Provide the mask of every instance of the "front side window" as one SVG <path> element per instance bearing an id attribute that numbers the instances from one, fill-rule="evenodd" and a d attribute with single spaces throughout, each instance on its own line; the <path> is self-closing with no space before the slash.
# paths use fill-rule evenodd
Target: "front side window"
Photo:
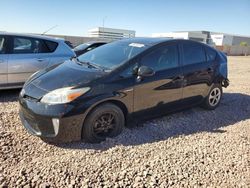
<path id="1" fill-rule="evenodd" d="M 136 63 L 137 64 L 132 64 L 130 65 L 124 70 L 120 73 L 120 77 L 123 78 L 128 78 L 136 74 L 136 73 L 138 69 L 138 64 Z"/>
<path id="2" fill-rule="evenodd" d="M 42 40 L 32 38 L 18 37 L 14 37 L 13 49 L 13 53 L 16 54 L 24 54 L 41 53 L 48 53 L 52 51 L 48 48 L 48 47 L 46 43 Z"/>
<path id="3" fill-rule="evenodd" d="M 101 46 L 82 55 L 77 58 L 81 62 L 86 62 L 90 63 L 95 64 L 106 69 L 112 70 L 118 67 L 129 60 L 134 57 L 149 47 L 145 45 L 137 43 L 131 43 L 123 41 L 119 41 L 111 43 Z"/>
<path id="4" fill-rule="evenodd" d="M 6 52 L 6 48 L 5 43 L 6 41 L 4 37 L 0 36 L 0 54 L 4 54 Z"/>
<path id="5" fill-rule="evenodd" d="M 205 54 L 203 48 L 203 46 L 199 44 L 195 43 L 184 43 L 183 46 L 183 53 L 184 61 L 184 65 L 188 65 L 198 63 L 205 62 L 206 60 Z"/>
<path id="6" fill-rule="evenodd" d="M 166 46 L 160 47 L 154 50 L 145 56 L 141 59 L 141 65 L 147 66 L 151 68 L 155 71 L 158 71 L 178 67 L 178 50 L 177 45 L 168 45 Z"/>

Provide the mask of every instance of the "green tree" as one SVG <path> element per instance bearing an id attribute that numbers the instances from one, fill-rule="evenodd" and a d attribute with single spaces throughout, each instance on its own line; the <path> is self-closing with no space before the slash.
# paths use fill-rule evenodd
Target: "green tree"
<path id="1" fill-rule="evenodd" d="M 246 42 L 240 42 L 240 46 L 248 46 L 248 43 Z"/>
<path id="2" fill-rule="evenodd" d="M 243 42 L 243 40 L 240 44 L 240 46 L 245 47 L 249 46 L 248 45 L 248 43 L 247 42 Z M 247 50 L 243 48 L 242 49 L 242 55 L 243 53 L 246 57 L 247 53 Z"/>

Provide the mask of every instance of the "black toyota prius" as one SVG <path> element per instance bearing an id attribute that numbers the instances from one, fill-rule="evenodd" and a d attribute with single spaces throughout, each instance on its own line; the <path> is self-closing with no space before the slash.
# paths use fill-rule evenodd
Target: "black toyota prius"
<path id="1" fill-rule="evenodd" d="M 227 77 L 227 59 L 224 54 L 202 43 L 188 40 L 156 38 L 133 38 L 113 42 L 90 51 L 78 57 L 67 61 L 62 64 L 45 69 L 34 74 L 25 84 L 20 94 L 19 100 L 20 106 L 20 118 L 27 131 L 46 140 L 53 142 L 69 142 L 83 139 L 88 142 L 99 142 L 104 140 L 108 137 L 113 137 L 121 133 L 124 127 L 135 124 L 140 121 L 196 105 L 200 105 L 210 110 L 214 109 L 219 105 L 222 95 L 222 87 L 227 87 L 229 83 Z"/>

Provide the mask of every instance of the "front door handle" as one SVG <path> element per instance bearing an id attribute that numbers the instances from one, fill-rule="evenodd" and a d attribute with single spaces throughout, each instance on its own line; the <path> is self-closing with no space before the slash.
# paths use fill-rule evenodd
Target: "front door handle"
<path id="1" fill-rule="evenodd" d="M 42 62 L 46 60 L 42 58 L 37 58 L 37 61 Z"/>

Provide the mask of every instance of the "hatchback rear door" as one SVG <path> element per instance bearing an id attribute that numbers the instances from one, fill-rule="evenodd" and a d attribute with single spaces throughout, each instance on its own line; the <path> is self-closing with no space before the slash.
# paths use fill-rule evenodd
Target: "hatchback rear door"
<path id="1" fill-rule="evenodd" d="M 12 37 L 11 48 L 11 56 L 9 57 L 8 66 L 8 83 L 11 84 L 23 84 L 29 77 L 31 75 L 35 72 L 41 69 L 46 67 L 49 63 L 50 59 L 50 55 L 48 52 L 47 46 L 45 44 L 43 40 L 38 39 L 29 37 L 18 36 L 14 36 Z"/>

